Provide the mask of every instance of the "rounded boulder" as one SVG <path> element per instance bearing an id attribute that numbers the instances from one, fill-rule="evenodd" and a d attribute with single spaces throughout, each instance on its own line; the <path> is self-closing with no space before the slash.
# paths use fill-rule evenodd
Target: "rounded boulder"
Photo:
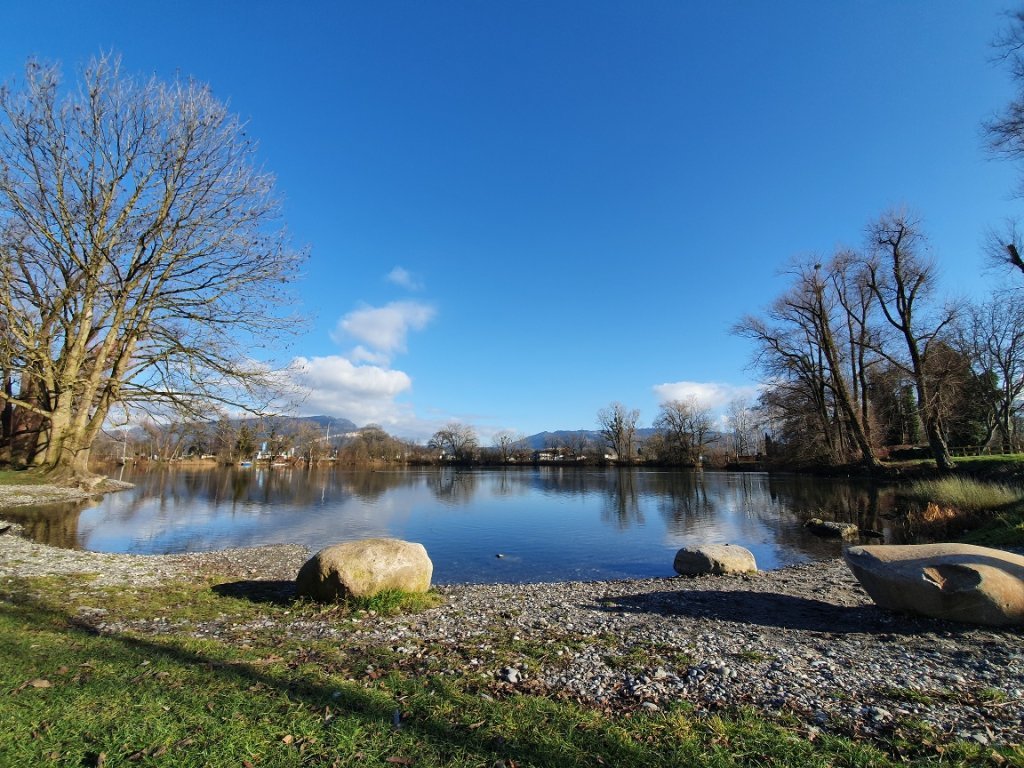
<path id="1" fill-rule="evenodd" d="M 757 567 L 753 553 L 741 546 L 726 544 L 713 544 L 693 547 L 684 547 L 677 552 L 673 565 L 676 573 L 685 576 L 739 574 L 757 572 Z"/>
<path id="2" fill-rule="evenodd" d="M 422 544 L 390 538 L 373 538 L 333 545 L 320 551 L 302 566 L 296 578 L 298 594 L 322 602 L 330 602 L 353 597 L 371 597 L 385 590 L 399 590 L 413 593 L 429 591 L 433 565 Z"/>

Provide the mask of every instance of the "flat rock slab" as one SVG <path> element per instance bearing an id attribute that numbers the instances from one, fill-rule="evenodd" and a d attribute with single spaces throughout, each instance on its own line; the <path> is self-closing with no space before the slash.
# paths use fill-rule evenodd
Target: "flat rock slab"
<path id="1" fill-rule="evenodd" d="M 351 597 L 370 597 L 383 591 L 393 589 L 408 592 L 425 592 L 429 590 L 432 574 L 432 564 L 423 545 L 391 538 L 373 538 L 334 545 L 321 550 L 302 566 L 296 578 L 297 594 L 323 602 L 330 602 Z"/>
<path id="2" fill-rule="evenodd" d="M 926 545 L 886 545 L 849 547 L 844 554 L 845 561 L 863 587 L 878 606 L 890 610 L 967 623 L 994 626 L 1024 626 L 1024 557 L 1000 550 L 964 544 L 930 544 Z"/>
<path id="3" fill-rule="evenodd" d="M 677 552 L 674 561 L 674 569 L 678 574 L 687 576 L 737 574 L 756 572 L 757 568 L 754 555 L 744 547 L 727 544 L 712 544 L 693 547 L 684 547 Z"/>

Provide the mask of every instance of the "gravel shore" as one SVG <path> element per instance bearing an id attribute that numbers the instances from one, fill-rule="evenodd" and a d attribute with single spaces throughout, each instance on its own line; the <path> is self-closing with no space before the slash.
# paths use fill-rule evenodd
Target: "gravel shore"
<path id="1" fill-rule="evenodd" d="M 576 701 L 611 712 L 658 711 L 674 700 L 687 700 L 703 711 L 751 705 L 767 713 L 796 716 L 810 738 L 825 730 L 875 738 L 920 727 L 938 741 L 961 737 L 983 744 L 1020 744 L 1024 730 L 1024 648 L 1021 631 L 981 628 L 891 614 L 875 607 L 840 559 L 834 559 L 754 575 L 512 585 L 440 585 L 445 604 L 417 615 L 388 618 L 364 614 L 353 628 L 325 618 L 279 620 L 280 626 L 243 626 L 224 619 L 174 628 L 157 617 L 127 625 L 105 621 L 102 610 L 82 618 L 101 631 L 174 632 L 244 643 L 247 635 L 272 631 L 299 638 L 333 639 L 354 651 L 388 650 L 393 665 L 415 674 L 458 676 L 469 680 L 482 696 L 500 697 L 518 691 Z M 170 556 L 113 555 L 54 549 L 22 539 L 15 524 L 0 536 L 0 578 L 92 572 L 94 585 L 155 584 L 165 580 L 215 575 L 229 593 L 269 592 L 286 599 L 293 594 L 292 579 L 308 555 L 304 548 L 290 545 Z"/>

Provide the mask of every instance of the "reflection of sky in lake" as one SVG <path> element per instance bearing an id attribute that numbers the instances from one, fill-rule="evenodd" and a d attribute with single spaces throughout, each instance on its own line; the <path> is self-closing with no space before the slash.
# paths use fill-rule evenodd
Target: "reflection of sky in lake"
<path id="1" fill-rule="evenodd" d="M 839 544 L 818 540 L 802 528 L 800 515 L 829 497 L 819 481 L 810 495 L 796 484 L 751 474 L 542 468 L 515 470 L 418 470 L 383 472 L 272 470 L 183 470 L 126 477 L 137 484 L 133 490 L 107 495 L 99 505 L 81 511 L 77 529 L 80 546 L 96 551 L 164 553 L 295 542 L 316 550 L 333 543 L 373 536 L 393 536 L 423 543 L 434 561 L 436 582 L 607 579 L 673 575 L 672 560 L 679 547 L 707 543 L 733 543 L 752 549 L 762 570 L 839 554 Z"/>

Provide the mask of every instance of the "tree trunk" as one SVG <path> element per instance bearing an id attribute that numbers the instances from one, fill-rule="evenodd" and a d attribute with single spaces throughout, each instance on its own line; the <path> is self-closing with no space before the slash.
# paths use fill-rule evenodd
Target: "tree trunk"
<path id="1" fill-rule="evenodd" d="M 91 441 L 83 440 L 83 436 L 76 431 L 69 407 L 60 406 L 52 413 L 48 426 L 48 439 L 45 452 L 40 454 L 37 463 L 43 470 L 49 481 L 55 484 L 93 488 L 102 478 L 89 472 L 89 465 Z"/>

